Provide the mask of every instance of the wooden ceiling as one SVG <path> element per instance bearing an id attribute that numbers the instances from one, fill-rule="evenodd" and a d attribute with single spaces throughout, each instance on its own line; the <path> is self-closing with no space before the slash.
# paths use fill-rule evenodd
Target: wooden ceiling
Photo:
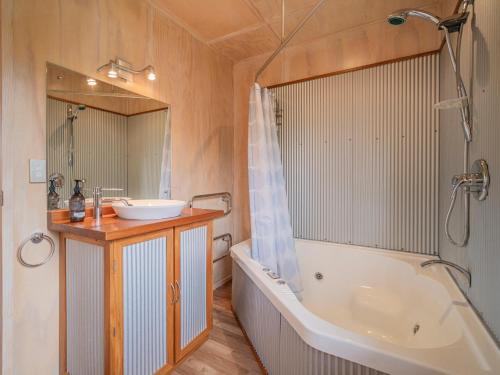
<path id="1" fill-rule="evenodd" d="M 281 38 L 281 0 L 149 0 L 196 37 L 236 62 L 251 57 L 271 52 L 279 46 Z M 290 44 L 302 44 L 339 34 L 364 32 L 366 34 L 378 32 L 380 37 L 369 36 L 371 43 L 378 44 L 382 49 L 388 39 L 397 39 L 398 33 L 404 33 L 403 28 L 392 27 L 386 23 L 386 16 L 393 11 L 402 8 L 417 8 L 430 11 L 440 16 L 451 15 L 458 0 L 327 0 L 296 36 Z M 417 43 L 411 42 L 416 45 L 402 48 L 401 57 L 437 49 L 441 41 L 441 37 L 432 24 L 416 19 L 411 19 L 405 27 L 410 25 L 412 33 L 418 33 Z M 289 33 L 311 9 L 318 0 L 285 0 L 285 36 Z M 370 47 L 377 50 L 377 44 Z"/>

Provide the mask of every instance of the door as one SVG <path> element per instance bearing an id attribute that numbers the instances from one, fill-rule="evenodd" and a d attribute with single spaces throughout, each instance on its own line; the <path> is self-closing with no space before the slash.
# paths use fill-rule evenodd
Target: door
<path id="1" fill-rule="evenodd" d="M 175 284 L 177 293 L 175 311 L 175 361 L 177 362 L 190 352 L 195 349 L 207 339 L 212 326 L 212 222 L 203 222 L 175 228 Z"/>
<path id="2" fill-rule="evenodd" d="M 173 367 L 174 361 L 174 275 L 173 230 L 169 229 L 115 242 L 113 249 L 116 263 L 121 265 L 121 270 L 117 270 L 116 274 L 121 276 L 121 290 L 117 287 L 117 299 L 110 304 L 117 306 L 118 313 L 115 320 L 111 318 L 111 326 L 121 327 L 120 334 L 110 340 L 116 340 L 117 349 L 110 352 L 122 353 L 122 360 L 115 358 L 111 361 L 113 374 L 136 375 L 162 374 L 167 372 Z"/>

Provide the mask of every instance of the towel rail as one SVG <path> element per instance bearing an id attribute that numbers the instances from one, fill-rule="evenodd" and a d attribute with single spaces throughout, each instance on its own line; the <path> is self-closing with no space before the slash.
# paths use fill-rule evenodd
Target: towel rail
<path id="1" fill-rule="evenodd" d="M 226 257 L 230 254 L 230 249 L 232 246 L 232 236 L 230 233 L 226 233 L 221 235 L 220 235 L 213 238 L 213 241 L 222 240 L 226 242 L 227 244 L 227 250 L 224 254 L 217 257 L 218 258 L 213 259 L 213 263 L 215 263 L 221 260 Z"/>
<path id="2" fill-rule="evenodd" d="M 189 207 L 193 209 L 193 204 L 195 201 L 202 200 L 212 199 L 217 198 L 221 198 L 222 201 L 226 203 L 226 211 L 224 212 L 224 216 L 226 216 L 230 214 L 232 210 L 232 197 L 230 193 L 228 192 L 221 192 L 217 193 L 205 194 L 193 196 L 189 202 Z"/>

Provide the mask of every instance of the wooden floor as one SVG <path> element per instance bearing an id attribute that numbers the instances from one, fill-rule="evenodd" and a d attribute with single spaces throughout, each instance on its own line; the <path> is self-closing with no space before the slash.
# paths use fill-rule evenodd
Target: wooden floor
<path id="1" fill-rule="evenodd" d="M 251 348 L 245 338 L 231 310 L 231 283 L 228 283 L 214 291 L 213 329 L 208 340 L 196 351 L 189 356 L 172 374 L 179 375 L 183 375 L 226 374 L 230 375 L 241 374 L 262 374 Z"/>

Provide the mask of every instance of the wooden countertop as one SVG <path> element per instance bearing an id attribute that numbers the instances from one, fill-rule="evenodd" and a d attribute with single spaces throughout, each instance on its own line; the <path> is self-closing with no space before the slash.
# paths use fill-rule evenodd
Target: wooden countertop
<path id="1" fill-rule="evenodd" d="M 192 208 L 185 208 L 180 216 L 168 219 L 154 220 L 128 220 L 119 218 L 110 206 L 103 206 L 103 216 L 99 222 L 93 219 L 93 208 L 86 208 L 86 219 L 82 222 L 71 223 L 69 219 L 69 213 L 68 209 L 48 211 L 48 228 L 52 231 L 69 233 L 97 240 L 110 241 L 156 231 L 189 224 L 202 221 L 209 221 L 223 216 L 224 212 L 221 210 L 211 210 Z"/>

